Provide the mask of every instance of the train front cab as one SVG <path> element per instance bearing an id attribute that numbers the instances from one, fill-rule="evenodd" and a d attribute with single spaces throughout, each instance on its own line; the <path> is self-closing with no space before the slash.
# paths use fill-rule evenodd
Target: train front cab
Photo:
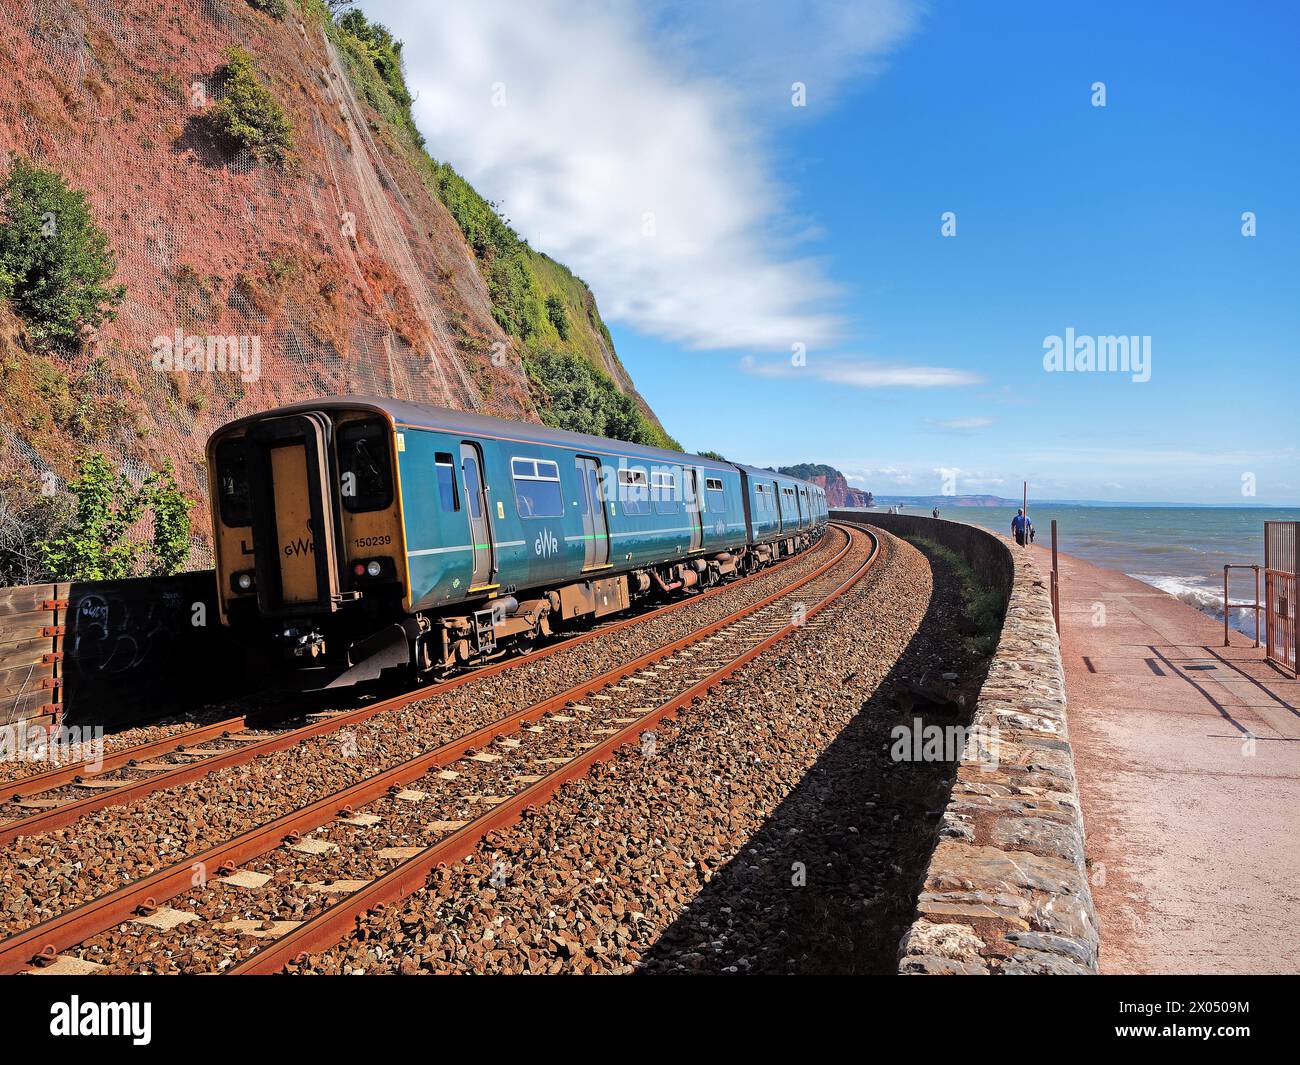
<path id="1" fill-rule="evenodd" d="M 291 409 L 238 421 L 216 433 L 209 443 L 208 455 L 215 533 L 214 552 L 222 623 L 270 636 L 294 665 L 344 669 L 371 651 L 364 644 L 379 620 L 401 612 L 405 594 L 405 544 L 391 422 L 381 411 L 361 409 Z"/>

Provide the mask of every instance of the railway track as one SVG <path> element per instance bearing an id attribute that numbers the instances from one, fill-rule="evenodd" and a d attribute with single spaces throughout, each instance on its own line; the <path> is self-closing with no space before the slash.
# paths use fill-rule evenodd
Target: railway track
<path id="1" fill-rule="evenodd" d="M 655 724 L 702 700 L 711 690 L 794 631 L 806 625 L 862 578 L 879 556 L 879 543 L 871 533 L 853 532 L 846 547 L 831 563 L 785 592 L 775 594 L 734 620 L 725 618 L 698 639 L 654 658 L 656 674 L 673 667 L 678 690 L 666 698 L 660 693 L 650 706 L 630 705 L 644 701 L 643 693 L 618 682 L 606 685 L 608 703 L 600 708 L 566 704 L 575 713 L 587 711 L 557 742 L 543 733 L 512 769 L 512 781 L 527 785 L 403 860 L 400 864 L 226 970 L 229 975 L 271 974 L 309 963 L 311 952 L 330 947 L 349 932 L 365 914 L 392 905 L 422 886 L 433 869 L 467 858 L 490 832 L 511 826 L 527 811 L 548 800 L 563 784 L 582 775 L 625 745 L 638 743 Z M 387 851 L 395 856 L 404 851 L 389 835 Z M 834 571 L 842 559 L 846 561 L 847 576 Z M 616 679 L 621 682 L 639 679 L 630 673 Z M 567 746 L 570 750 L 559 757 L 553 752 Z M 517 774 L 519 767 L 542 772 Z M 544 767 L 559 762 L 549 773 Z M 591 720 L 603 723 L 592 729 Z"/>
<path id="2" fill-rule="evenodd" d="M 252 860 L 287 853 L 307 864 L 324 861 L 339 845 L 305 836 L 323 827 L 359 834 L 379 823 L 393 829 L 384 836 L 407 844 L 373 848 L 367 873 L 351 878 L 321 873 L 322 896 L 346 895 L 338 904 L 325 907 L 303 924 L 304 933 L 268 918 L 251 930 L 246 921 L 212 923 L 215 932 L 236 936 L 289 931 L 295 953 L 330 936 L 377 896 L 413 891 L 429 867 L 467 854 L 485 833 L 510 821 L 659 719 L 673 713 L 772 644 L 804 619 L 782 620 L 796 593 L 817 600 L 805 615 L 809 618 L 864 574 L 876 552 L 865 532 L 836 529 L 843 542 L 832 558 L 792 584 L 689 635 L 550 698 L 538 702 L 259 827 L 0 941 L 0 972 L 22 971 L 35 960 L 50 961 L 61 951 L 132 918 L 158 916 L 164 902 L 195 886 L 196 869 L 237 886 L 266 875 L 239 867 Z M 481 788 L 431 822 L 421 803 L 431 794 L 407 785 L 445 783 L 486 773 Z M 841 561 L 855 553 L 862 559 L 850 579 L 840 582 L 834 571 Z M 640 615 L 537 653 L 541 655 L 653 615 Z M 282 967 L 284 946 L 278 941 L 256 966 Z M 435 687 L 442 690 L 515 663 L 501 663 Z M 671 677 L 680 690 L 666 699 L 647 695 Z M 544 772 L 524 772 L 514 761 L 517 753 L 541 760 L 526 767 Z M 429 826 L 443 830 L 443 838 L 427 844 Z M 398 833 L 396 809 L 406 814 L 405 831 Z M 383 814 L 361 812 L 366 804 L 378 804 Z M 397 869 L 388 870 L 395 856 L 403 858 Z M 370 716 L 381 711 L 379 704 L 365 709 Z M 651 614 L 681 606 L 676 602 Z M 458 761 L 460 773 L 446 769 Z M 421 698 L 423 691 L 402 698 Z"/>
<path id="3" fill-rule="evenodd" d="M 9 782 L 0 792 L 19 815 L 0 823 L 0 846 L 22 837 L 38 835 L 74 822 L 92 812 L 139 799 L 166 788 L 176 787 L 223 769 L 362 723 L 376 716 L 483 679 L 512 668 L 545 659 L 582 644 L 684 608 L 779 571 L 806 556 L 802 553 L 748 576 L 563 639 L 536 650 L 474 669 L 455 677 L 349 710 L 306 713 L 311 720 L 298 728 L 274 731 L 254 727 L 272 716 L 266 712 L 239 715 L 109 754 L 97 765 L 87 760 Z"/>

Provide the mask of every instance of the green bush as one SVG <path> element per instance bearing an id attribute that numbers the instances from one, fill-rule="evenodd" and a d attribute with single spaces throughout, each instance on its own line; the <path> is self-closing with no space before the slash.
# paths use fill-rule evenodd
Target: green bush
<path id="1" fill-rule="evenodd" d="M 84 455 L 79 463 L 78 476 L 68 486 L 75 500 L 75 511 L 65 526 L 53 530 L 36 545 L 36 555 L 42 567 L 57 581 L 120 579 L 141 574 L 166 576 L 182 569 L 189 551 L 191 501 L 179 491 L 170 462 L 136 488 L 125 476 L 115 473 L 109 459 L 97 452 Z M 151 509 L 153 517 L 153 538 L 148 545 L 128 539 L 129 530 Z"/>
<path id="2" fill-rule="evenodd" d="M 562 340 L 568 340 L 570 333 L 570 329 L 567 311 L 562 298 L 556 294 L 551 294 L 546 299 L 545 305 L 548 318 Z"/>
<path id="3" fill-rule="evenodd" d="M 68 187 L 61 175 L 14 158 L 0 196 L 0 296 L 10 301 L 16 314 L 26 322 L 37 342 L 70 347 L 79 341 L 84 331 L 113 318 L 126 290 L 124 285 L 107 285 L 117 268 L 106 234 L 95 225 L 84 193 Z"/>
<path id="4" fill-rule="evenodd" d="M 495 206 L 484 198 L 460 175 L 448 163 L 436 164 L 436 186 L 438 194 L 456 222 L 475 254 L 481 259 L 512 254 L 522 242 L 518 236 L 502 218 Z"/>
<path id="5" fill-rule="evenodd" d="M 269 15 L 278 20 L 283 20 L 288 11 L 287 0 L 248 0 L 250 6 Z"/>
<path id="6" fill-rule="evenodd" d="M 489 266 L 487 284 L 493 307 L 493 316 L 505 331 L 526 341 L 540 330 L 542 319 L 542 306 L 539 293 L 526 261 L 520 252 L 495 258 Z"/>
<path id="7" fill-rule="evenodd" d="M 339 14 L 333 25 L 335 38 L 350 61 L 361 90 L 368 103 L 393 123 L 405 129 L 416 147 L 423 148 L 424 140 L 415 124 L 411 110 L 413 98 L 405 82 L 402 55 L 403 43 L 393 37 L 390 31 L 381 24 L 370 22 L 361 11 L 353 9 Z M 343 4 L 332 4 L 336 10 Z"/>
<path id="8" fill-rule="evenodd" d="M 580 356 L 554 349 L 535 349 L 524 352 L 524 366 L 544 423 L 553 427 L 651 446 L 673 446 L 674 442 L 668 439 L 641 411 L 633 398 L 619 391 L 611 379 Z"/>
<path id="9" fill-rule="evenodd" d="M 259 159 L 282 164 L 291 157 L 293 143 L 292 126 L 282 107 L 271 92 L 260 81 L 251 56 L 241 48 L 235 47 L 226 52 L 227 64 L 218 71 L 218 79 L 223 95 L 208 112 L 209 128 L 217 139 L 232 149 L 246 149 Z"/>

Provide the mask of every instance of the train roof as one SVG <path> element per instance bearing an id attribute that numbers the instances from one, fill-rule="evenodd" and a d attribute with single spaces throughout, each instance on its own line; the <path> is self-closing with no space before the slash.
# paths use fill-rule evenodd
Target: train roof
<path id="1" fill-rule="evenodd" d="M 802 484 L 814 489 L 821 489 L 813 482 L 809 481 L 766 468 L 754 467 L 736 463 L 730 464 L 759 480 L 775 479 Z"/>
<path id="2" fill-rule="evenodd" d="M 608 451 L 612 448 L 627 455 L 676 463 L 686 462 L 708 468 L 724 468 L 741 470 L 758 479 L 774 477 L 818 487 L 810 482 L 769 470 L 655 447 L 613 440 L 532 423 L 510 420 L 428 404 L 390 398 L 356 394 L 301 401 L 239 418 L 220 428 L 218 432 L 268 417 L 315 410 L 365 409 L 386 415 L 396 424 L 418 428 L 443 429 L 471 436 L 497 437 L 540 444 L 550 444 L 583 450 Z"/>
<path id="3" fill-rule="evenodd" d="M 628 455 L 677 463 L 686 461 L 694 465 L 717 468 L 735 468 L 735 464 L 688 453 L 680 453 L 661 448 L 608 439 L 580 433 L 427 404 L 389 398 L 363 395 L 346 395 L 298 402 L 239 418 L 222 427 L 218 432 L 268 417 L 317 410 L 366 409 L 385 414 L 396 424 L 417 428 L 444 429 L 470 436 L 499 437 L 532 443 L 557 445 L 584 450 L 608 451 L 612 448 Z"/>

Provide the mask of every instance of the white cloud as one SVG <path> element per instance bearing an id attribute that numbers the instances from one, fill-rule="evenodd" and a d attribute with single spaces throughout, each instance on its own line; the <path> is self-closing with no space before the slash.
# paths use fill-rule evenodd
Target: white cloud
<path id="1" fill-rule="evenodd" d="M 433 156 L 448 160 L 504 211 L 530 243 L 570 266 L 594 287 L 604 316 L 675 343 L 702 348 L 747 347 L 766 351 L 831 342 L 840 330 L 834 308 L 839 292 L 817 260 L 792 254 L 796 220 L 791 218 L 764 141 L 762 123 L 773 120 L 755 105 L 754 81 L 779 75 L 788 111 L 790 82 L 825 67 L 828 88 L 861 73 L 903 37 L 913 24 L 906 0 L 881 0 L 858 11 L 849 0 L 808 0 L 760 22 L 779 21 L 796 40 L 792 74 L 780 61 L 785 39 L 765 37 L 747 5 L 733 4 L 734 17 L 709 16 L 715 31 L 695 41 L 684 38 L 673 2 L 645 7 L 623 0 L 505 2 L 501 0 L 435 6 L 396 0 L 369 0 L 365 10 L 402 37 L 409 84 L 418 95 L 414 113 Z M 504 92 L 505 107 L 493 107 L 494 85 Z M 765 51 L 748 47 L 761 38 Z"/>
<path id="2" fill-rule="evenodd" d="M 748 356 L 741 359 L 739 366 L 745 373 L 765 377 L 805 377 L 862 389 L 956 387 L 981 384 L 982 376 L 968 371 L 952 368 L 916 366 L 840 358 L 821 359 L 810 356 L 806 365 L 796 366 L 787 361 L 761 361 Z"/>
<path id="3" fill-rule="evenodd" d="M 712 0 L 704 5 L 695 0 L 662 0 L 660 25 L 672 35 L 674 45 L 707 55 L 728 71 L 728 80 L 743 91 L 755 110 L 776 109 L 784 116 L 795 116 L 789 105 L 790 87 L 796 81 L 807 86 L 808 106 L 813 113 L 833 103 L 847 83 L 857 77 L 879 71 L 882 57 L 915 27 L 917 7 L 908 0 L 784 0 L 778 3 L 755 4 L 752 0 Z"/>
<path id="4" fill-rule="evenodd" d="M 896 485 L 909 485 L 915 483 L 915 477 L 913 473 L 905 469 L 893 466 L 872 467 L 855 467 L 850 464 L 830 463 L 837 468 L 841 468 L 845 474 L 847 480 L 866 483 L 875 483 L 883 480 L 887 480 Z"/>
<path id="5" fill-rule="evenodd" d="M 980 416 L 972 416 L 968 417 L 957 417 L 946 419 L 926 419 L 926 424 L 941 429 L 958 432 L 968 432 L 990 427 L 994 424 L 994 419 Z"/>

